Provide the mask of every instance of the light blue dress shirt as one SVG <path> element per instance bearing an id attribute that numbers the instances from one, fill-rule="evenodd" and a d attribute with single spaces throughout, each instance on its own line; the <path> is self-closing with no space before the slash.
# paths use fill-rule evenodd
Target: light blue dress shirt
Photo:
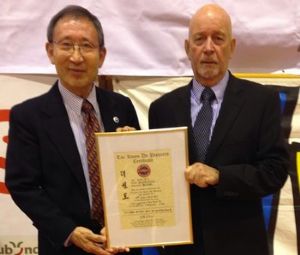
<path id="1" fill-rule="evenodd" d="M 226 89 L 229 77 L 229 74 L 227 70 L 222 80 L 217 84 L 211 88 L 215 94 L 216 98 L 214 99 L 212 103 L 213 115 L 213 119 L 211 128 L 210 137 L 211 138 L 215 125 L 216 121 L 218 117 L 221 106 L 223 101 L 225 89 Z M 200 97 L 205 87 L 199 83 L 197 82 L 195 78 L 193 78 L 193 82 L 191 92 L 190 103 L 191 101 L 191 116 L 192 126 L 194 126 L 195 121 L 200 110 L 202 106 L 202 104 L 200 101 Z"/>

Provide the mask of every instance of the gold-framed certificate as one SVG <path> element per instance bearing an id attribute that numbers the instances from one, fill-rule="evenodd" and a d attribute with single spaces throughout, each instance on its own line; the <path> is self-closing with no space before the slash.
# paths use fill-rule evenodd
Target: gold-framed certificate
<path id="1" fill-rule="evenodd" d="M 170 245 L 189 244 L 193 243 L 189 186 L 184 177 L 184 171 L 188 163 L 187 134 L 187 127 L 159 129 L 144 131 L 101 133 L 96 133 L 96 139 L 101 177 L 101 185 L 108 247 L 141 247 L 163 245 Z"/>

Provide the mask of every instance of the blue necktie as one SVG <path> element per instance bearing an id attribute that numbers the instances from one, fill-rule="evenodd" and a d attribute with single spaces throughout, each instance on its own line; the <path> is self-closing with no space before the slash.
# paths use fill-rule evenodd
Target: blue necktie
<path id="1" fill-rule="evenodd" d="M 213 112 L 212 108 L 211 103 L 215 98 L 215 94 L 214 93 L 211 89 L 206 87 L 203 91 L 201 95 L 200 100 L 202 103 L 202 107 L 199 112 L 195 121 L 193 129 L 195 141 L 197 152 L 198 159 L 200 162 L 204 162 L 206 156 L 207 148 L 209 144 L 210 140 L 210 133 L 213 117 Z"/>

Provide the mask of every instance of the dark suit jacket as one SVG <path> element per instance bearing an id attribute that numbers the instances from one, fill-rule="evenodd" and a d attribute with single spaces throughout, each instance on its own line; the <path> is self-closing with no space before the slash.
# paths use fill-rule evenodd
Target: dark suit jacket
<path id="1" fill-rule="evenodd" d="M 175 255 L 242 255 L 268 255 L 268 247 L 261 202 L 263 196 L 276 192 L 282 187 L 287 177 L 288 159 L 288 153 L 281 135 L 280 118 L 280 106 L 278 94 L 266 87 L 249 81 L 238 79 L 230 74 L 228 85 L 225 91 L 224 98 L 207 153 L 206 164 L 216 168 L 220 171 L 220 183 L 214 187 L 202 188 L 191 184 L 191 195 L 194 245 L 171 247 L 165 249 L 166 254 Z M 156 128 L 188 126 L 189 134 L 189 153 L 190 165 L 196 161 L 196 156 L 190 115 L 190 98 L 191 82 L 188 86 L 184 86 L 164 95 L 151 104 L 149 111 L 149 128 Z"/>
<path id="2" fill-rule="evenodd" d="M 63 243 L 76 226 L 84 226 L 98 233 L 102 227 L 90 218 L 90 208 L 86 184 L 79 154 L 66 110 L 56 83 L 48 93 L 24 102 L 12 108 L 10 117 L 9 140 L 7 151 L 6 177 L 6 184 L 15 202 L 29 217 L 38 230 L 39 250 L 39 255 L 78 254 L 87 254 L 74 247 L 64 248 Z M 124 96 L 97 88 L 96 93 L 103 123 L 106 131 L 115 131 L 116 127 L 128 125 L 139 129 L 139 124 L 135 110 L 130 100 Z M 114 116 L 119 117 L 119 124 L 113 121 Z"/>

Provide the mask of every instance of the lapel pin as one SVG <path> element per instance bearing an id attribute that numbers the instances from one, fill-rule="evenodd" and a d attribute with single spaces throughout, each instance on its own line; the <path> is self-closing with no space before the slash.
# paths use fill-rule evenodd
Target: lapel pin
<path id="1" fill-rule="evenodd" d="M 116 115 L 115 117 L 114 115 L 113 120 L 115 123 L 119 123 L 119 119 Z"/>

